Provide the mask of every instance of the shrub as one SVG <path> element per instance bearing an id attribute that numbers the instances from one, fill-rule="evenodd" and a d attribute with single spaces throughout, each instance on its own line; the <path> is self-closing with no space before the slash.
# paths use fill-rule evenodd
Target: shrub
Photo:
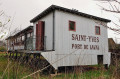
<path id="1" fill-rule="evenodd" d="M 0 52 L 5 52 L 6 50 L 7 49 L 3 46 L 0 46 Z"/>

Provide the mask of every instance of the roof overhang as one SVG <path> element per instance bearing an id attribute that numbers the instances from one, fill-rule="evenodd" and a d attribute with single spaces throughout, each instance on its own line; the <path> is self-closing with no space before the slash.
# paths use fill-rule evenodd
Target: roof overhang
<path id="1" fill-rule="evenodd" d="M 101 21 L 106 22 L 111 22 L 111 20 L 106 19 L 99 17 L 91 15 L 85 13 L 79 12 L 76 10 L 69 9 L 62 7 L 54 5 L 52 5 L 49 7 L 41 13 L 29 21 L 32 23 L 33 23 L 37 21 L 45 16 L 51 12 L 55 10 L 63 11 L 66 12 L 70 13 L 81 16 L 88 18 L 91 18 L 92 19 Z"/>
<path id="2" fill-rule="evenodd" d="M 21 33 L 25 33 L 27 30 L 32 29 L 33 29 L 33 26 L 28 26 L 28 27 L 24 29 L 12 36 L 7 37 L 6 40 L 11 39 L 15 37 L 20 35 Z"/>

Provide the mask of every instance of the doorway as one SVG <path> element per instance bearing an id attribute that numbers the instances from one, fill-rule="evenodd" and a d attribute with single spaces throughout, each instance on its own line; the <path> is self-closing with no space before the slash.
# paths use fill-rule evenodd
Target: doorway
<path id="1" fill-rule="evenodd" d="M 98 65 L 102 65 L 103 63 L 103 55 L 97 55 Z"/>
<path id="2" fill-rule="evenodd" d="M 41 21 L 39 21 L 37 25 L 36 23 L 36 49 L 37 51 L 44 50 L 44 41 L 45 27 L 45 22 Z"/>

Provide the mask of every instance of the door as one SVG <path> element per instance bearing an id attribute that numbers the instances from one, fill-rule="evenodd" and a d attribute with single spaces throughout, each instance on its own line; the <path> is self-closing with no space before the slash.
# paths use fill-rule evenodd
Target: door
<path id="1" fill-rule="evenodd" d="M 103 63 L 103 55 L 99 55 L 97 56 L 98 64 L 98 65 L 102 65 Z"/>
<path id="2" fill-rule="evenodd" d="M 37 25 L 36 23 L 36 49 L 37 51 L 44 50 L 44 38 L 45 30 L 45 26 L 43 21 L 39 21 Z"/>

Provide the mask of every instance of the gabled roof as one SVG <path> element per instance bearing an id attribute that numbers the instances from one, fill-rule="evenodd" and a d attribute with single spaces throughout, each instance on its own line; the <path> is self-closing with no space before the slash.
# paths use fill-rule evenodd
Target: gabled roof
<path id="1" fill-rule="evenodd" d="M 34 26 L 29 26 L 27 27 L 16 34 L 13 36 L 17 36 L 21 34 L 21 33 L 25 33 L 27 31 L 34 28 L 32 27 Z"/>
<path id="2" fill-rule="evenodd" d="M 91 15 L 85 13 L 79 12 L 76 10 L 74 10 L 62 7 L 54 5 L 52 5 L 49 7 L 41 13 L 35 17 L 31 20 L 29 21 L 33 23 L 37 21 L 45 16 L 51 12 L 55 10 L 63 11 L 66 12 L 77 15 L 82 16 L 87 18 L 91 18 L 97 20 L 105 22 L 111 22 L 111 20 L 106 19 L 99 17 Z"/>
<path id="3" fill-rule="evenodd" d="M 7 37 L 6 40 L 7 40 L 20 35 L 21 33 L 25 33 L 27 31 L 34 28 L 32 27 L 34 26 L 28 26 L 28 27 L 20 31 L 14 35 L 12 36 Z"/>

